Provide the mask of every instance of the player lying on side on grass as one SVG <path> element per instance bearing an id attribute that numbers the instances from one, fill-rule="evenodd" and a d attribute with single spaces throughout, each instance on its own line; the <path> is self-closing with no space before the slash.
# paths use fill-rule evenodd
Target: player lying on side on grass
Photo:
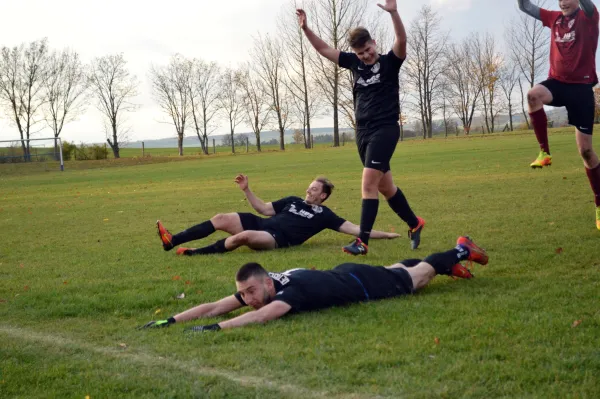
<path id="1" fill-rule="evenodd" d="M 267 272 L 262 266 L 256 263 L 247 263 L 240 268 L 236 276 L 237 292 L 218 301 L 199 305 L 166 320 L 152 321 L 140 328 L 166 327 L 177 322 L 183 322 L 205 317 L 213 317 L 225 314 L 248 305 L 254 309 L 237 317 L 214 324 L 191 327 L 186 330 L 199 332 L 239 327 L 253 323 L 262 323 L 279 318 L 289 313 L 308 311 L 372 300 L 376 300 L 411 294 L 426 286 L 436 275 L 440 274 L 463 278 L 473 278 L 471 272 L 459 262 L 467 260 L 484 265 L 488 263 L 488 254 L 468 237 L 459 237 L 455 248 L 445 252 L 431 255 L 422 260 L 416 259 L 408 259 L 387 267 L 349 263 L 341 264 L 330 270 L 293 269 L 282 273 Z"/>
<path id="2" fill-rule="evenodd" d="M 229 252 L 243 245 L 256 250 L 269 250 L 300 245 L 323 230 L 328 229 L 355 236 L 360 233 L 360 227 L 340 217 L 322 204 L 331 195 L 334 185 L 326 178 L 320 176 L 309 185 L 304 200 L 298 197 L 286 197 L 277 201 L 266 203 L 254 195 L 248 185 L 248 176 L 241 174 L 235 177 L 235 181 L 244 193 L 248 201 L 257 212 L 270 218 L 262 218 L 250 213 L 237 213 L 217 214 L 209 220 L 173 235 L 157 220 L 157 226 L 164 250 L 168 251 L 180 244 L 206 237 L 218 230 L 227 232 L 232 235 L 203 248 L 194 249 L 180 247 L 177 251 L 177 255 L 202 255 Z M 399 234 L 377 231 L 372 231 L 371 238 L 391 239 L 398 238 Z"/>

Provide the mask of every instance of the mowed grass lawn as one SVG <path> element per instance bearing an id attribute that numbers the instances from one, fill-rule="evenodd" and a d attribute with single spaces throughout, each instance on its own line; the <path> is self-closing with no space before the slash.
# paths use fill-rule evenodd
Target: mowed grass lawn
<path id="1" fill-rule="evenodd" d="M 411 252 L 404 226 L 382 200 L 375 228 L 402 232 L 402 239 L 371 242 L 369 256 L 354 260 L 340 250 L 351 238 L 334 232 L 322 233 L 298 248 L 259 253 L 244 249 L 223 255 L 183 258 L 162 250 L 154 226 L 158 218 L 174 233 L 223 212 L 252 211 L 232 179 L 238 172 L 248 173 L 252 190 L 265 201 L 302 194 L 314 176 L 326 174 L 337 186 L 327 204 L 340 215 L 359 223 L 361 166 L 354 146 L 235 156 L 198 157 L 187 161 L 88 169 L 68 163 L 65 172 L 18 173 L 18 169 L 0 166 L 0 397 L 114 398 L 119 397 L 323 397 L 600 398 L 600 232 L 595 229 L 593 197 L 576 148 L 571 128 L 550 134 L 555 165 L 543 170 L 528 169 L 538 150 L 533 133 L 400 143 L 392 163 L 394 174 L 416 212 L 427 221 L 419 250 Z M 232 294 L 235 290 L 234 275 L 241 264 L 256 260 L 273 272 L 299 267 L 327 269 L 352 260 L 381 266 L 451 248 L 461 234 L 469 234 L 490 252 L 490 265 L 474 267 L 475 280 L 453 280 L 442 275 L 417 295 L 292 316 L 264 325 L 193 335 L 183 332 L 185 325 L 150 331 L 135 329 L 150 320 L 165 318 L 197 304 Z M 225 234 L 217 233 L 195 246 L 211 243 Z M 186 324 L 208 324 L 224 319 L 216 318 Z"/>

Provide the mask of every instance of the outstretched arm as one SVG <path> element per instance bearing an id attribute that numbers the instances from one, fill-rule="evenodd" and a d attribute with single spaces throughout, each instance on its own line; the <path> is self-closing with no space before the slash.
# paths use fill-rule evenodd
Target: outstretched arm
<path id="1" fill-rule="evenodd" d="M 320 55 L 324 57 L 337 64 L 339 60 L 340 51 L 331 47 L 320 38 L 308 27 L 307 22 L 307 17 L 305 11 L 302 9 L 297 9 L 296 14 L 298 17 L 298 22 L 300 26 L 307 38 L 311 44 Z"/>
<path id="2" fill-rule="evenodd" d="M 266 216 L 271 216 L 275 215 L 275 211 L 273 207 L 271 202 L 266 203 L 255 195 L 249 188 L 248 179 L 246 175 L 240 174 L 236 176 L 235 181 L 239 187 L 244 193 L 248 201 L 255 210 L 259 213 Z"/>
<path id="3" fill-rule="evenodd" d="M 216 302 L 208 303 L 199 305 L 176 315 L 173 318 L 178 322 L 187 321 L 205 317 L 213 317 L 228 313 L 232 311 L 240 308 L 243 306 L 237 298 L 233 294 Z"/>
<path id="4" fill-rule="evenodd" d="M 347 221 L 342 224 L 338 230 L 339 232 L 357 237 L 360 233 L 360 227 L 348 221 Z M 384 232 L 375 230 L 371 230 L 370 238 L 377 239 L 393 239 L 399 237 L 399 234 L 393 233 Z"/>
<path id="5" fill-rule="evenodd" d="M 536 5 L 532 4 L 530 0 L 517 0 L 518 2 L 519 9 L 529 15 L 536 19 L 541 21 L 540 9 L 541 8 Z"/>
<path id="6" fill-rule="evenodd" d="M 194 331 L 202 332 L 206 331 L 241 327 L 248 324 L 257 323 L 265 323 L 268 321 L 276 319 L 281 317 L 291 310 L 291 306 L 283 301 L 276 300 L 258 310 L 248 312 L 232 319 L 221 322 L 215 325 L 203 326 L 198 326 L 190 328 L 189 330 Z"/>
<path id="7" fill-rule="evenodd" d="M 593 0 L 580 0 L 579 2 L 581 8 L 588 17 L 592 17 L 594 13 L 595 7 L 595 6 L 592 1 Z"/>
<path id="8" fill-rule="evenodd" d="M 397 10 L 396 0 L 386 0 L 385 5 L 378 4 L 379 7 L 386 11 L 390 13 L 393 23 L 395 35 L 395 39 L 393 47 L 393 51 L 396 56 L 401 59 L 406 59 L 406 49 L 407 37 L 405 29 L 403 23 Z"/>
<path id="9" fill-rule="evenodd" d="M 170 319 L 152 321 L 139 328 L 145 329 L 167 327 L 177 322 L 182 322 L 204 317 L 213 317 L 228 313 L 243 306 L 237 298 L 233 294 L 232 296 L 226 297 L 216 302 L 202 304 L 169 318 Z M 218 325 L 209 325 L 207 329 L 220 329 Z"/>

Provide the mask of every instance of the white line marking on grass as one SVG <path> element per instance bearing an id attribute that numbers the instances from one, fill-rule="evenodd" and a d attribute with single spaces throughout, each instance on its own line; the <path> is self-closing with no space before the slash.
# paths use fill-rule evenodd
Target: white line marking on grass
<path id="1" fill-rule="evenodd" d="M 280 383 L 256 376 L 245 376 L 218 369 L 200 366 L 196 363 L 177 360 L 144 353 L 133 353 L 114 348 L 98 346 L 57 335 L 44 334 L 27 329 L 7 326 L 0 326 L 0 333 L 4 334 L 16 339 L 37 342 L 48 346 L 83 350 L 143 365 L 166 366 L 178 369 L 198 376 L 221 377 L 247 387 L 268 388 L 294 397 L 335 398 L 353 399 L 372 398 L 372 396 L 357 394 L 336 394 L 331 392 L 310 390 L 304 387 L 286 383 Z"/>

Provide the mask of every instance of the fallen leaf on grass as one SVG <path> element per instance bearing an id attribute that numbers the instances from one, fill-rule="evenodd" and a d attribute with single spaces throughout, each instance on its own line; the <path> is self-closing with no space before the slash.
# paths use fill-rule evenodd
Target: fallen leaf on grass
<path id="1" fill-rule="evenodd" d="M 563 180 L 567 180 L 567 177 L 565 176 L 563 176 Z"/>
<path id="2" fill-rule="evenodd" d="M 103 219 L 104 222 L 109 221 L 109 220 L 110 219 L 107 218 Z"/>
<path id="3" fill-rule="evenodd" d="M 27 285 L 25 285 L 24 288 L 25 291 L 28 291 L 29 290 L 29 286 Z"/>
<path id="4" fill-rule="evenodd" d="M 120 343 L 119 346 L 120 348 L 125 349 L 127 348 L 127 344 L 123 343 Z"/>
<path id="5" fill-rule="evenodd" d="M 574 328 L 581 324 L 582 320 L 581 319 L 579 320 L 575 320 L 572 324 L 572 328 Z"/>
<path id="6" fill-rule="evenodd" d="M 63 285 L 67 285 L 68 283 L 68 281 L 63 281 Z"/>
<path id="7" fill-rule="evenodd" d="M 5 303 L 8 301 L 5 299 L 0 299 L 0 303 Z"/>
<path id="8" fill-rule="evenodd" d="M 173 275 L 172 280 L 176 281 L 174 280 L 179 280 L 182 278 L 178 275 L 174 276 Z"/>
<path id="9" fill-rule="evenodd" d="M 184 299 L 185 297 L 185 293 L 182 293 L 178 295 L 177 294 L 176 299 Z"/>
<path id="10" fill-rule="evenodd" d="M 157 309 L 155 312 L 155 315 L 160 313 L 161 311 L 161 309 Z"/>
<path id="11" fill-rule="evenodd" d="M 555 252 L 557 254 L 561 254 L 563 251 L 563 249 L 564 248 L 560 247 L 556 249 Z"/>
<path id="12" fill-rule="evenodd" d="M 192 282 L 188 280 L 186 281 L 185 282 L 186 285 L 190 285 L 191 283 Z"/>
<path id="13" fill-rule="evenodd" d="M 24 267 L 24 264 L 22 263 L 20 263 L 19 267 L 22 268 Z"/>
<path id="14" fill-rule="evenodd" d="M 437 345 L 441 344 L 440 343 L 440 339 L 437 337 L 434 338 L 434 343 Z"/>

